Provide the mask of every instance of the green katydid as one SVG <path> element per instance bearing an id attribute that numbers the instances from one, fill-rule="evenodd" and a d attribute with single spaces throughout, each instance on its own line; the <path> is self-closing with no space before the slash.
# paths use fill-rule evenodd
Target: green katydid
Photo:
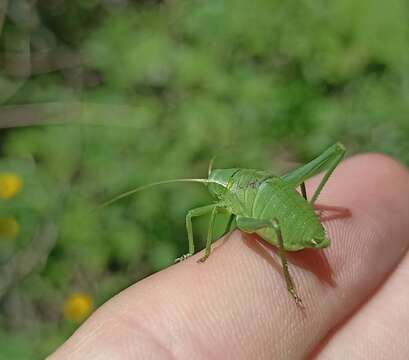
<path id="1" fill-rule="evenodd" d="M 210 219 L 204 256 L 200 258 L 198 262 L 203 262 L 210 256 L 213 239 L 213 229 L 216 216 L 220 213 L 230 214 L 225 233 L 229 232 L 235 219 L 236 228 L 247 233 L 255 233 L 267 242 L 278 248 L 278 253 L 282 263 L 284 277 L 288 290 L 298 305 L 302 305 L 301 299 L 297 294 L 293 281 L 288 269 L 286 251 L 295 251 L 307 248 L 315 248 L 320 249 L 329 246 L 330 242 L 321 223 L 323 221 L 350 216 L 350 211 L 345 208 L 315 204 L 318 196 L 334 170 L 342 159 L 346 151 L 342 144 L 336 143 L 330 147 L 315 159 L 283 176 L 276 176 L 261 170 L 236 168 L 226 169 L 212 169 L 213 160 L 209 163 L 208 179 L 178 179 L 161 181 L 142 186 L 122 194 L 103 204 L 103 206 L 139 191 L 158 185 L 175 182 L 199 182 L 207 185 L 209 191 L 216 201 L 212 204 L 189 210 L 186 219 L 186 224 L 189 249 L 188 253 L 178 258 L 176 262 L 184 260 L 195 253 L 192 225 L 192 218 L 204 215 L 210 214 Z M 307 198 L 305 181 L 323 170 L 327 170 L 311 198 Z M 334 211 L 333 215 L 322 217 L 314 211 Z M 301 187 L 301 194 L 295 190 Z"/>

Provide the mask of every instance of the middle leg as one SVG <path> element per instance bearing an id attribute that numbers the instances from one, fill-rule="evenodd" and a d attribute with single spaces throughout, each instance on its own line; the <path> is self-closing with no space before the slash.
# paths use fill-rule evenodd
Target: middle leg
<path id="1" fill-rule="evenodd" d="M 198 262 L 204 262 L 210 255 L 211 251 L 211 247 L 213 240 L 213 232 L 215 220 L 217 214 L 221 209 L 221 207 L 217 206 L 215 206 L 212 211 L 211 214 L 208 229 L 207 239 L 206 243 L 205 252 L 204 256 L 199 259 Z"/>

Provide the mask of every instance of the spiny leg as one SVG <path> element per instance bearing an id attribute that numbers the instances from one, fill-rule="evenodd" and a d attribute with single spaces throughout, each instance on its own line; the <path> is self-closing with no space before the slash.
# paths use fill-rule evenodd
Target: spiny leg
<path id="1" fill-rule="evenodd" d="M 186 227 L 187 231 L 189 248 L 189 252 L 188 253 L 183 255 L 175 260 L 176 263 L 184 260 L 193 255 L 195 250 L 194 242 L 193 237 L 192 220 L 190 220 L 194 217 L 205 215 L 213 211 L 213 210 L 217 205 L 213 204 L 189 210 L 187 215 L 186 218 Z"/>
<path id="2" fill-rule="evenodd" d="M 213 239 L 213 232 L 215 220 L 217 214 L 219 210 L 219 207 L 215 206 L 217 207 L 214 207 L 211 213 L 208 229 L 207 239 L 206 243 L 205 252 L 204 256 L 199 259 L 198 262 L 204 262 L 210 255 L 211 251 L 211 247 Z"/>
<path id="3" fill-rule="evenodd" d="M 320 221 L 323 222 L 338 219 L 350 217 L 352 215 L 350 209 L 343 207 L 334 206 L 319 204 L 315 203 L 317 204 L 313 204 L 314 211 L 315 210 L 320 211 Z M 322 217 L 321 214 L 324 211 L 329 211 L 334 212 L 334 214 Z"/>
<path id="4" fill-rule="evenodd" d="M 236 220 L 238 228 L 243 231 L 249 233 L 254 233 L 258 230 L 265 228 L 272 228 L 275 232 L 277 236 L 278 242 L 278 246 L 279 254 L 282 264 L 283 272 L 287 287 L 288 290 L 294 299 L 297 305 L 303 307 L 302 300 L 297 294 L 294 284 L 293 280 L 289 272 L 288 266 L 288 262 L 285 249 L 284 247 L 284 243 L 280 227 L 278 222 L 276 219 L 270 220 L 267 219 L 263 220 L 256 219 L 239 216 L 237 216 Z"/>
<path id="5" fill-rule="evenodd" d="M 294 283 L 288 269 L 288 262 L 284 246 L 283 238 L 279 224 L 277 220 L 273 220 L 273 225 L 276 232 L 279 244 L 279 253 L 282 263 L 283 271 L 287 286 L 287 288 L 290 293 L 293 297 L 296 303 L 302 307 L 303 307 L 303 304 L 301 299 L 297 294 L 295 288 Z"/>

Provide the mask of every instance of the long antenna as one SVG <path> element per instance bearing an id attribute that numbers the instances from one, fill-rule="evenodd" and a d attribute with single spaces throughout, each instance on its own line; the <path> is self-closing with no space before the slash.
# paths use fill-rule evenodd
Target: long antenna
<path id="1" fill-rule="evenodd" d="M 209 180 L 205 179 L 189 178 L 184 178 L 182 179 L 165 180 L 152 183 L 139 187 L 135 188 L 123 193 L 118 195 L 111 199 L 103 203 L 99 206 L 98 207 L 99 209 L 107 206 L 121 199 L 129 196 L 137 192 L 159 185 L 177 182 L 197 182 L 207 184 Z"/>
<path id="2" fill-rule="evenodd" d="M 210 161 L 209 163 L 208 170 L 208 175 L 209 177 L 212 170 L 214 161 L 215 161 L 216 157 L 217 156 L 213 156 Z"/>

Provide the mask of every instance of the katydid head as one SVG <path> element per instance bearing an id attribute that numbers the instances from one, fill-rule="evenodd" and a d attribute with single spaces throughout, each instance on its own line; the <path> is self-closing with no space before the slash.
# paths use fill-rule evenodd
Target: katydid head
<path id="1" fill-rule="evenodd" d="M 218 199 L 222 198 L 227 190 L 233 185 L 232 179 L 233 175 L 240 169 L 234 168 L 230 169 L 215 169 L 210 171 L 208 179 L 208 189 L 212 196 Z"/>

